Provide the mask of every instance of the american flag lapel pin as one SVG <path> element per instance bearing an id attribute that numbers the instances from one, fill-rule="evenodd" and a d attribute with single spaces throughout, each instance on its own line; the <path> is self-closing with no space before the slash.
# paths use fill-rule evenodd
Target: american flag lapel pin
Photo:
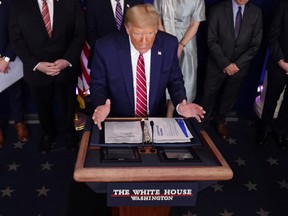
<path id="1" fill-rule="evenodd" d="M 128 8 L 130 8 L 130 5 L 128 4 L 125 6 Z"/>
<path id="2" fill-rule="evenodd" d="M 162 55 L 162 52 L 160 51 L 159 50 L 157 54 L 159 55 Z"/>

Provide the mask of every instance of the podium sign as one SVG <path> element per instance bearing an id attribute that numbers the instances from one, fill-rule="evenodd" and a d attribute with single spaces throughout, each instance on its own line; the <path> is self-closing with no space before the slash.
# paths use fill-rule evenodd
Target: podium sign
<path id="1" fill-rule="evenodd" d="M 107 183 L 107 205 L 110 206 L 194 206 L 196 202 L 199 182 L 138 182 L 132 182 L 128 183 Z"/>

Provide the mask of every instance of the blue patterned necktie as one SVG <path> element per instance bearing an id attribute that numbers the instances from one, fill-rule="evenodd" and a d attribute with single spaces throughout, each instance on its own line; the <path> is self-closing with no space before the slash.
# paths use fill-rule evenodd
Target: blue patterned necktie
<path id="1" fill-rule="evenodd" d="M 115 18 L 118 31 L 119 30 L 121 29 L 121 26 L 123 18 L 123 14 L 120 2 L 120 0 L 116 0 L 117 4 L 116 5 L 116 14 Z"/>
<path id="2" fill-rule="evenodd" d="M 238 11 L 236 15 L 235 24 L 234 32 L 235 34 L 235 38 L 237 38 L 239 34 L 240 29 L 242 21 L 242 15 L 241 10 L 242 12 L 242 8 L 240 5 L 238 8 Z"/>

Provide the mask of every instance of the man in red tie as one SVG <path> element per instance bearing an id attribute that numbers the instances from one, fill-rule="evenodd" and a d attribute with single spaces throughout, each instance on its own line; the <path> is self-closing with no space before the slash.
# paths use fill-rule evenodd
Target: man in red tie
<path id="1" fill-rule="evenodd" d="M 79 0 L 14 0 L 11 5 L 9 30 L 10 32 L 11 42 L 15 49 L 16 53 L 23 62 L 24 70 L 24 80 L 28 82 L 31 87 L 32 93 L 36 102 L 41 129 L 41 138 L 39 144 L 40 151 L 46 153 L 50 151 L 52 143 L 57 133 L 61 143 L 65 143 L 69 149 L 77 147 L 76 138 L 76 134 L 74 126 L 75 93 L 77 78 L 80 68 L 80 55 L 85 39 L 85 25 L 83 13 L 80 4 Z M 54 117 L 58 114 L 57 118 L 59 125 L 54 124 L 56 121 Z"/>
<path id="2" fill-rule="evenodd" d="M 90 85 L 92 100 L 95 110 L 92 118 L 101 130 L 101 123 L 107 116 L 122 117 L 145 116 L 164 117 L 166 114 L 166 96 L 165 91 L 167 87 L 172 100 L 179 114 L 185 117 L 194 117 L 200 122 L 205 112 L 199 105 L 192 103 L 187 103 L 183 77 L 179 65 L 177 54 L 178 43 L 177 38 L 167 33 L 158 31 L 159 15 L 153 6 L 148 4 L 139 4 L 128 9 L 125 18 L 125 25 L 127 33 L 119 33 L 107 36 L 95 42 L 95 53 L 92 64 L 91 71 L 91 80 Z M 140 106 L 140 113 L 138 109 Z"/>

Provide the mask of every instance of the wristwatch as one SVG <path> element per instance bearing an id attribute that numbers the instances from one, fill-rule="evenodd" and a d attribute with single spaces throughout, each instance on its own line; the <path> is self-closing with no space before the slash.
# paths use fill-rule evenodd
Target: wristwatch
<path id="1" fill-rule="evenodd" d="M 10 60 L 10 58 L 8 57 L 4 57 L 4 61 L 9 62 Z"/>

